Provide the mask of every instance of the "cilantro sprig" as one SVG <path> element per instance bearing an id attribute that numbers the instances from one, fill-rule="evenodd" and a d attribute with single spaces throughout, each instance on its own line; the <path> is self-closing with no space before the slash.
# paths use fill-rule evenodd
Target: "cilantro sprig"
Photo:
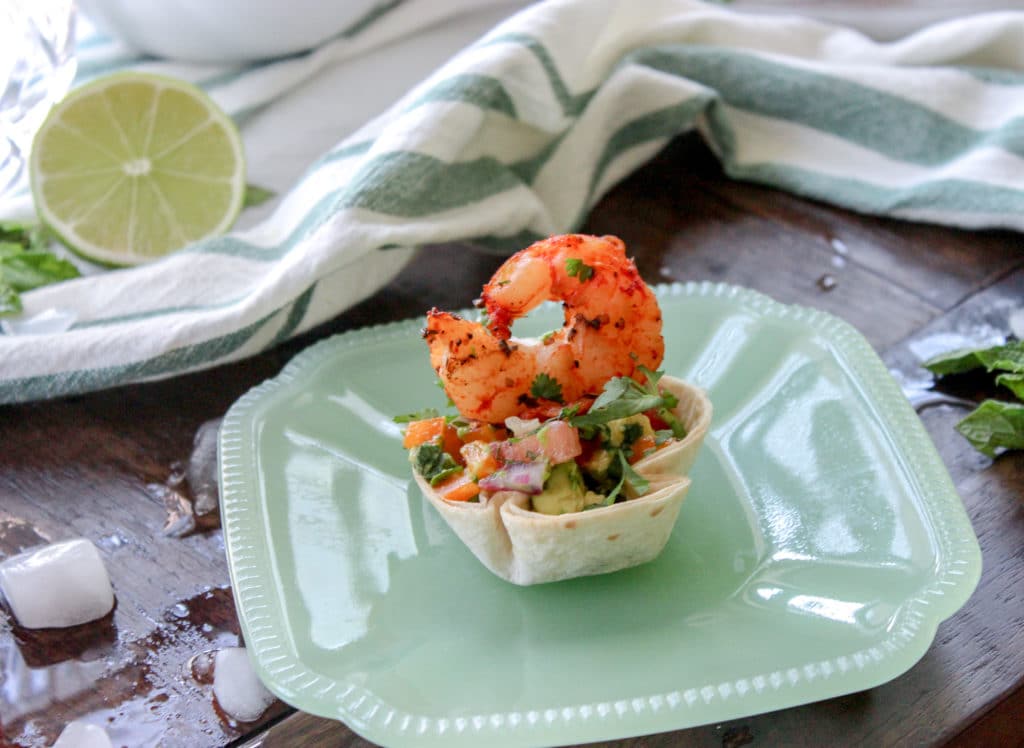
<path id="1" fill-rule="evenodd" d="M 658 415 L 670 428 L 675 438 L 683 438 L 686 434 L 685 427 L 672 411 L 678 404 L 678 398 L 671 393 L 659 391 L 657 384 L 665 373 L 652 371 L 641 365 L 637 368 L 644 375 L 645 381 L 643 385 L 630 377 L 616 377 L 609 380 L 587 413 L 583 415 L 567 414 L 570 424 L 591 433 L 593 428 L 607 423 L 611 421 L 654 410 Z"/>

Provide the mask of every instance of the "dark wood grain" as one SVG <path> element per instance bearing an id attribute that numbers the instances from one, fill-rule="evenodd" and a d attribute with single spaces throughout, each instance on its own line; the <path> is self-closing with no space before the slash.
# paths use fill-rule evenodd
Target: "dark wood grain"
<path id="1" fill-rule="evenodd" d="M 48 746 L 67 721 L 87 715 L 105 722 L 116 745 L 134 745 L 151 739 L 163 745 L 369 745 L 342 724 L 299 714 L 277 703 L 256 724 L 230 724 L 215 708 L 209 683 L 190 677 L 186 665 L 193 655 L 239 642 L 220 530 L 206 528 L 180 539 L 163 535 L 166 513 L 159 488 L 172 484 L 201 424 L 222 414 L 244 391 L 277 373 L 296 352 L 331 333 L 420 314 L 430 306 L 465 307 L 501 259 L 462 245 L 425 248 L 397 279 L 380 293 L 296 340 L 247 361 L 183 377 L 56 401 L 0 408 L 0 553 L 6 555 L 43 542 L 84 535 L 99 544 L 117 592 L 117 609 L 104 620 L 65 632 L 34 632 L 0 627 L 0 745 Z M 856 325 L 894 368 L 910 371 L 922 342 L 948 332 L 967 334 L 1005 322 L 1005 309 L 1024 302 L 1024 257 L 1019 236 L 1005 232 L 969 232 L 862 216 L 763 187 L 728 181 L 697 137 L 675 141 L 658 158 L 610 192 L 594 210 L 585 230 L 622 235 L 648 281 L 719 280 L 751 286 L 782 300 L 826 309 Z M 909 673 L 868 692 L 725 724 L 610 743 L 614 746 L 866 745 L 1007 744 L 1024 741 L 1021 719 L 1024 630 L 1024 462 L 1013 454 L 991 462 L 973 452 L 951 427 L 961 412 L 943 405 L 926 410 L 923 418 L 964 499 L 983 548 L 986 571 L 968 606 L 940 626 L 935 644 Z M 836 280 L 830 291 L 818 283 L 825 274 Z"/>

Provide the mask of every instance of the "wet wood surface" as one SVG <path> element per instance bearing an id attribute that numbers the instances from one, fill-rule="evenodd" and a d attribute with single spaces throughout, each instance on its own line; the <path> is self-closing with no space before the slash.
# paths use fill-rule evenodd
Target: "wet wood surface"
<path id="1" fill-rule="evenodd" d="M 232 723 L 216 708 L 210 683 L 191 667 L 192 657 L 240 643 L 221 535 L 214 515 L 200 516 L 195 530 L 180 538 L 165 533 L 169 510 L 190 498 L 180 476 L 199 426 L 220 416 L 249 388 L 276 374 L 292 356 L 319 338 L 367 324 L 418 316 L 429 306 L 466 307 L 501 259 L 467 245 L 428 247 L 382 292 L 317 329 L 258 357 L 190 376 L 60 400 L 0 408 L 0 554 L 5 556 L 50 541 L 86 536 L 99 546 L 118 596 L 115 611 L 100 621 L 64 631 L 33 632 L 0 623 L 0 745 L 49 746 L 69 720 L 85 717 L 105 725 L 115 745 L 217 746 L 370 745 L 341 724 L 305 715 L 277 702 L 256 723 Z M 608 194 L 594 210 L 584 230 L 622 236 L 648 281 L 713 280 L 748 285 L 780 300 L 828 310 L 857 326 L 893 369 L 913 378 L 920 355 L 945 334 L 1007 329 L 1008 310 L 1024 306 L 1024 238 L 1008 231 L 969 232 L 858 215 L 764 187 L 728 180 L 697 137 L 684 137 Z M 869 691 L 733 722 L 607 743 L 611 746 L 872 745 L 1024 745 L 1024 455 L 1005 455 L 992 462 L 973 451 L 953 428 L 964 409 L 940 403 L 922 411 L 922 418 L 961 493 L 982 547 L 985 567 L 978 589 L 965 607 L 940 627 L 934 644 L 922 660 L 904 675 Z M 967 383 L 955 395 L 972 399 L 984 394 Z"/>

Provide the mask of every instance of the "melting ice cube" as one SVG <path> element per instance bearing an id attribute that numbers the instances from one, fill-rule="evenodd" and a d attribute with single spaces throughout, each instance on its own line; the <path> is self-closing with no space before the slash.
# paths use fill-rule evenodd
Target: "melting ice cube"
<path id="1" fill-rule="evenodd" d="M 259 718 L 275 698 L 259 680 L 250 662 L 245 648 L 227 648 L 217 651 L 214 663 L 214 679 L 213 692 L 222 711 L 233 719 L 243 722 L 253 721 Z"/>
<path id="2" fill-rule="evenodd" d="M 93 724 L 77 721 L 73 721 L 67 725 L 53 745 L 53 748 L 113 748 L 109 737 L 103 728 Z"/>
<path id="3" fill-rule="evenodd" d="M 0 588 L 20 626 L 30 629 L 74 626 L 103 617 L 113 608 L 114 597 L 107 571 L 97 548 L 88 539 L 74 539 L 27 551 L 0 562 Z"/>
<path id="4" fill-rule="evenodd" d="M 217 442 L 221 419 L 213 419 L 202 424 L 194 436 L 193 449 L 187 465 L 186 474 L 193 501 L 194 512 L 198 515 L 205 515 L 216 509 L 218 501 L 218 479 Z"/>

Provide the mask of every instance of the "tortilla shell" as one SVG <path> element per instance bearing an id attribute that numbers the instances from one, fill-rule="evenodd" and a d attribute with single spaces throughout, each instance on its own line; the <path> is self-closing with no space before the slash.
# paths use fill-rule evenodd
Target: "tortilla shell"
<path id="1" fill-rule="evenodd" d="M 529 585 L 615 571 L 648 562 L 660 554 L 669 538 L 690 485 L 688 473 L 710 426 L 712 407 L 703 390 L 668 376 L 662 378 L 659 385 L 680 399 L 675 411 L 687 429 L 686 437 L 633 464 L 634 469 L 651 483 L 647 494 L 605 507 L 560 515 L 547 515 L 530 510 L 530 496 L 517 491 L 501 491 L 478 503 L 444 500 L 419 474 L 413 474 L 424 495 L 464 543 L 492 573 L 515 584 Z"/>

